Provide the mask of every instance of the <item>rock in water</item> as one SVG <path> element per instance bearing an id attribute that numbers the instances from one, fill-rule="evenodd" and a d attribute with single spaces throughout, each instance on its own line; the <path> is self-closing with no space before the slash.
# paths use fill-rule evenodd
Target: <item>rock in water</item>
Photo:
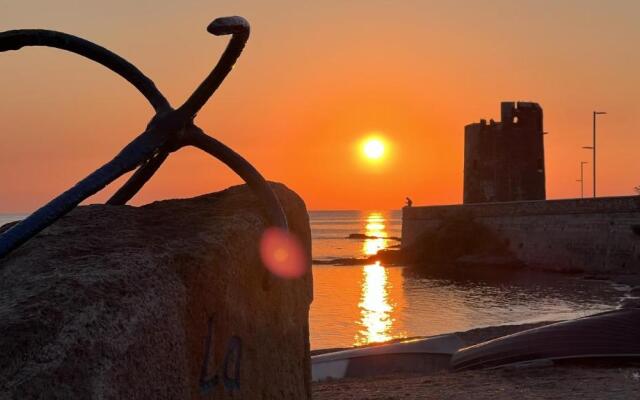
<path id="1" fill-rule="evenodd" d="M 258 399 L 310 399 L 308 312 L 313 293 L 310 269 L 301 279 L 287 280 L 272 276 L 260 262 L 258 244 L 266 222 L 257 200 L 246 186 L 239 186 L 217 193 L 186 200 L 163 201 L 140 207 L 96 205 L 79 207 L 0 262 L 0 398 L 129 399 Z M 287 213 L 290 226 L 310 256 L 310 231 L 305 205 L 299 197 L 281 185 L 273 185 Z"/>

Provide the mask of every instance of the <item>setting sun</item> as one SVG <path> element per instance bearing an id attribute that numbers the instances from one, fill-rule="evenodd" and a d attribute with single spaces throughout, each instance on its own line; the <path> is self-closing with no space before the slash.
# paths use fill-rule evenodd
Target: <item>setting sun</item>
<path id="1" fill-rule="evenodd" d="M 375 138 L 369 138 L 364 141 L 363 148 L 363 152 L 364 156 L 368 159 L 375 160 L 379 159 L 383 157 L 385 152 L 385 146 L 382 140 Z"/>

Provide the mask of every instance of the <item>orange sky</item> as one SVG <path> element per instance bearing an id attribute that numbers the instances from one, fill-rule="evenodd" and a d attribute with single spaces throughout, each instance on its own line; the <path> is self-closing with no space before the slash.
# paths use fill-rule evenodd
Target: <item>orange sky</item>
<path id="1" fill-rule="evenodd" d="M 215 16 L 244 15 L 252 24 L 252 38 L 234 70 L 196 120 L 197 124 L 248 158 L 268 179 L 284 182 L 303 196 L 309 209 L 383 209 L 400 207 L 407 194 L 418 204 L 460 203 L 462 195 L 463 126 L 483 118 L 498 118 L 500 100 L 526 100 L 539 102 L 545 111 L 547 188 L 549 198 L 579 196 L 579 160 L 590 161 L 590 153 L 579 148 L 591 142 L 591 112 L 594 108 L 610 112 L 599 120 L 598 186 L 600 195 L 628 195 L 640 181 L 637 151 L 640 146 L 640 51 L 639 1 L 505 1 L 479 2 L 410 0 L 237 1 L 55 1 L 14 2 L 1 8 L 0 30 L 35 27 L 57 29 L 88 38 L 122 55 L 153 79 L 175 107 L 183 102 L 214 65 L 228 40 L 209 35 L 204 29 Z M 0 127 L 0 212 L 27 212 L 36 208 L 98 167 L 143 130 L 152 113 L 144 98 L 118 76 L 80 57 L 52 49 L 32 49 L 0 54 Z M 162 198 L 185 197 L 217 190 L 240 181 L 223 166 L 198 150 L 176 152 L 134 200 L 135 205 Z M 355 145 L 371 131 L 384 132 L 391 146 L 390 157 L 373 169 L 361 161 Z M 89 200 L 100 203 L 114 190 L 113 186 Z"/>

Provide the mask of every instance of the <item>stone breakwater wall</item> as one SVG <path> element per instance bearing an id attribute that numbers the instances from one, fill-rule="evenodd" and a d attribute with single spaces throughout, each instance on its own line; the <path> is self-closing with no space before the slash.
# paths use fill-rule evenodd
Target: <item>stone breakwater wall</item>
<path id="1" fill-rule="evenodd" d="M 619 271 L 640 272 L 640 196 L 628 196 L 591 199 L 577 199 L 473 204 L 445 206 L 407 207 L 403 208 L 402 249 L 418 244 L 421 235 L 437 232 L 447 221 L 464 219 L 484 225 L 496 234 L 503 241 L 510 253 L 526 266 L 538 269 L 593 272 Z"/>

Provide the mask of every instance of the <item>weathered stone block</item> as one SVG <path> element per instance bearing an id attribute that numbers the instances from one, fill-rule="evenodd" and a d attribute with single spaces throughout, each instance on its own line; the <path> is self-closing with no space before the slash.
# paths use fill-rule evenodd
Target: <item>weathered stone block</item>
<path id="1" fill-rule="evenodd" d="M 258 245 L 266 220 L 256 199 L 244 185 L 217 193 L 186 200 L 163 201 L 140 207 L 93 205 L 78 208 L 0 262 L 0 398 L 45 398 L 84 399 L 88 398 L 167 399 L 189 398 L 296 399 L 310 398 L 310 375 L 308 329 L 308 309 L 313 296 L 310 270 L 301 279 L 285 280 L 271 275 L 260 262 Z M 292 229 L 310 256 L 310 230 L 303 200 L 279 184 L 276 189 L 286 211 Z"/>

